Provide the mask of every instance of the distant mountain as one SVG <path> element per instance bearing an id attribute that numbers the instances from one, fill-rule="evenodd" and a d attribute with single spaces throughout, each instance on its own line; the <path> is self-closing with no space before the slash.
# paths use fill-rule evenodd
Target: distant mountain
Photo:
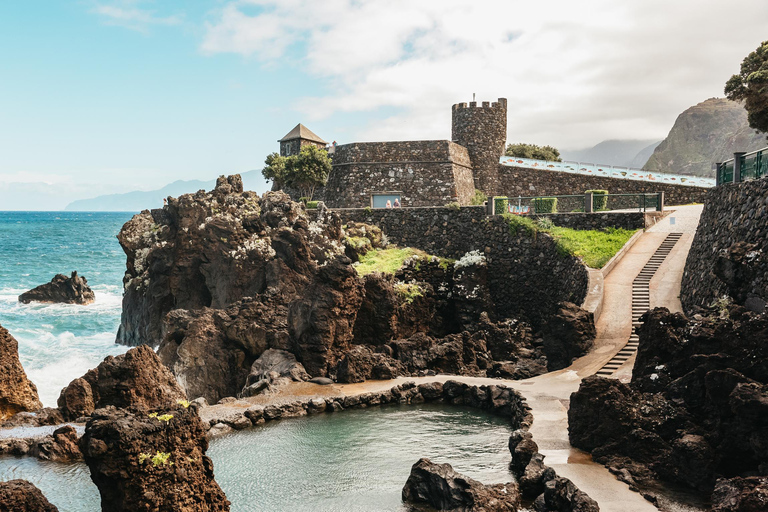
<path id="1" fill-rule="evenodd" d="M 183 194 L 195 192 L 201 189 L 210 190 L 214 188 L 216 179 L 207 181 L 195 180 L 178 180 L 160 189 L 151 191 L 135 191 L 126 193 L 105 195 L 89 199 L 77 200 L 66 206 L 65 211 L 140 211 L 144 209 L 149 209 L 162 207 L 164 198 L 169 196 L 176 197 Z M 269 185 L 264 180 L 259 170 L 253 170 L 241 174 L 245 189 L 261 193 L 269 189 Z"/>
<path id="2" fill-rule="evenodd" d="M 667 138 L 658 146 L 643 168 L 649 170 L 707 177 L 714 177 L 713 164 L 733 157 L 733 153 L 739 151 L 749 152 L 768 146 L 765 133 L 757 133 L 748 126 L 746 111 L 741 104 L 726 99 L 712 98 L 687 109 L 679 115 Z"/>
<path id="3" fill-rule="evenodd" d="M 578 150 L 567 150 L 561 151 L 561 158 L 565 160 L 624 167 L 634 167 L 641 168 L 660 141 L 646 140 L 606 140 L 592 147 Z"/>

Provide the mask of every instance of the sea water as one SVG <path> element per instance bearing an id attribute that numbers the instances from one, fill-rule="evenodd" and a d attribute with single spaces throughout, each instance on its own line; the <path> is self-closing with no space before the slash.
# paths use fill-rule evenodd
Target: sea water
<path id="1" fill-rule="evenodd" d="M 0 323 L 18 340 L 20 360 L 28 376 L 37 387 L 41 400 L 45 406 L 55 407 L 60 391 L 71 381 L 97 365 L 108 355 L 120 354 L 129 348 L 114 343 L 120 317 L 122 294 L 122 278 L 125 271 L 125 255 L 115 237 L 123 224 L 131 218 L 132 213 L 74 212 L 0 212 Z M 74 270 L 87 279 L 95 294 L 95 303 L 88 306 L 32 303 L 26 305 L 18 302 L 18 295 L 38 285 L 47 283 L 58 273 L 69 275 Z"/>
<path id="2" fill-rule="evenodd" d="M 449 462 L 459 472 L 487 484 L 513 481 L 508 469 L 511 457 L 507 444 L 511 430 L 506 420 L 476 409 L 436 404 L 391 405 L 280 420 L 213 439 L 207 452 L 214 463 L 214 476 L 232 504 L 231 512 L 400 512 L 408 510 L 401 501 L 401 492 L 413 465 L 422 456 L 439 463 Z M 0 457 L 0 480 L 23 478 L 33 482 L 61 512 L 98 512 L 100 508 L 99 494 L 84 463 L 67 464 Z"/>

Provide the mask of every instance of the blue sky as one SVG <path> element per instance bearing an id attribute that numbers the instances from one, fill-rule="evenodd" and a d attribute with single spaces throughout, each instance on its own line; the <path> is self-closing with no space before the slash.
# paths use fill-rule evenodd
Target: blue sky
<path id="1" fill-rule="evenodd" d="M 609 138 L 663 139 L 680 111 L 711 96 L 722 96 L 722 85 L 746 54 L 760 43 L 768 6 L 763 0 L 691 1 L 634 0 L 625 3 L 603 0 L 532 2 L 509 0 L 501 2 L 329 0 L 321 3 L 302 0 L 48 0 L 32 1 L 0 0 L 0 209 L 57 209 L 76 199 L 114 192 L 155 189 L 177 179 L 211 179 L 218 175 L 261 168 L 265 155 L 278 149 L 277 140 L 300 121 L 324 138 L 340 141 L 450 138 L 450 104 L 469 100 L 474 91 L 480 100 L 510 99 L 509 139 L 571 148 L 589 146 Z M 722 30 L 722 22 L 740 8 L 751 13 L 741 31 Z"/>

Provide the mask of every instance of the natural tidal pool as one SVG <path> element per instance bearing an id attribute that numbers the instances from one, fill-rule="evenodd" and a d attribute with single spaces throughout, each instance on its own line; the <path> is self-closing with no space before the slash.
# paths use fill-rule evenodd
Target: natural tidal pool
<path id="1" fill-rule="evenodd" d="M 450 462 L 457 471 L 485 483 L 507 482 L 513 479 L 507 468 L 511 458 L 507 446 L 511 429 L 507 420 L 475 409 L 435 404 L 394 405 L 282 420 L 219 437 L 211 441 L 208 454 L 214 462 L 216 479 L 232 503 L 232 512 L 380 512 L 405 511 L 400 494 L 412 466 L 421 456 L 429 458 L 434 462 Z M 24 478 L 37 485 L 61 512 L 97 512 L 101 509 L 98 493 L 84 464 L 70 465 L 40 462 L 35 459 L 2 458 L 0 462 L 0 479 Z"/>

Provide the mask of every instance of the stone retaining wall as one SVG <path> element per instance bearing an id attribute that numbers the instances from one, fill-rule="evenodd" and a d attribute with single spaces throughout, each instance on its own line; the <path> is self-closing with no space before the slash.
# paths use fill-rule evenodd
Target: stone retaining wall
<path id="1" fill-rule="evenodd" d="M 757 180 L 719 185 L 709 191 L 694 240 L 687 259 L 682 281 L 681 299 L 685 310 L 690 313 L 695 306 L 707 306 L 727 292 L 725 285 L 712 273 L 717 256 L 737 242 L 756 243 L 762 254 L 757 260 L 754 279 L 746 285 L 750 288 L 744 292 L 768 301 L 768 258 L 764 257 L 768 249 L 768 177 Z"/>
<path id="2" fill-rule="evenodd" d="M 646 181 L 628 180 L 604 177 L 592 176 L 540 169 L 531 169 L 508 166 L 499 164 L 499 171 L 501 189 L 494 195 L 508 196 L 569 195 L 582 194 L 589 189 L 608 190 L 610 194 L 628 194 L 664 192 L 666 205 L 679 205 L 703 202 L 709 189 L 705 188 Z"/>
<path id="3" fill-rule="evenodd" d="M 489 411 L 495 414 L 509 419 L 511 428 L 529 428 L 532 420 L 530 409 L 520 394 L 513 389 L 503 385 L 476 386 L 450 380 L 444 383 L 432 382 L 417 385 L 413 382 L 407 382 L 380 392 L 371 392 L 358 395 L 303 399 L 281 404 L 269 405 L 250 405 L 246 402 L 233 401 L 228 407 L 220 408 L 216 406 L 201 409 L 200 413 L 204 423 L 211 428 L 211 435 L 221 434 L 231 429 L 239 430 L 274 420 L 323 413 L 339 412 L 348 409 L 357 409 L 388 404 L 411 404 L 429 402 L 434 402 L 468 406 Z M 243 404 L 237 409 L 236 404 Z"/>
<path id="4" fill-rule="evenodd" d="M 478 250 L 487 258 L 490 294 L 496 309 L 493 313 L 500 318 L 513 318 L 523 315 L 537 327 L 556 312 L 558 303 L 565 301 L 582 304 L 587 292 L 588 276 L 587 267 L 576 257 L 559 253 L 553 239 L 545 234 L 531 235 L 521 229 L 513 235 L 506 220 L 500 216 L 488 217 L 483 206 L 455 208 L 411 208 L 367 210 L 363 209 L 336 210 L 341 216 L 343 222 L 362 222 L 379 226 L 393 244 L 417 248 L 441 257 L 459 259 L 468 252 Z"/>
<path id="5" fill-rule="evenodd" d="M 609 213 L 563 213 L 540 215 L 533 216 L 536 218 L 548 218 L 557 226 L 565 227 L 578 230 L 598 230 L 610 227 L 632 230 L 640 229 L 644 229 L 647 224 L 646 214 L 642 212 L 623 212 Z"/>

